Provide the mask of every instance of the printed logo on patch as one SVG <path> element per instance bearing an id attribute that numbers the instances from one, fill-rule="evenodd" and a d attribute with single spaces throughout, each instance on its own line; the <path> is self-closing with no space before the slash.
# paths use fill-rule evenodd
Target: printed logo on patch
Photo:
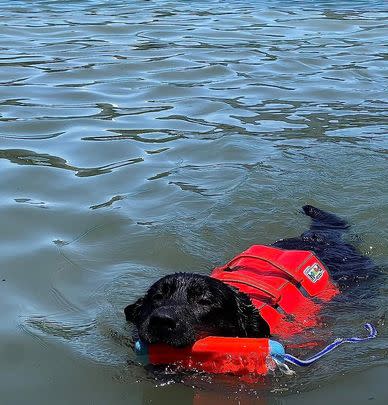
<path id="1" fill-rule="evenodd" d="M 321 268 L 318 263 L 316 263 L 311 266 L 309 266 L 304 270 L 304 274 L 314 283 L 318 281 L 322 277 L 324 273 L 324 269 Z"/>

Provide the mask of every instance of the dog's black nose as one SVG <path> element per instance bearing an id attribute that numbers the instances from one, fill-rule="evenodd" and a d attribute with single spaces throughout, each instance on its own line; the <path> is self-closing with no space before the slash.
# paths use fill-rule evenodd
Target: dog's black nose
<path id="1" fill-rule="evenodd" d="M 157 310 L 151 315 L 150 320 L 150 326 L 155 329 L 160 331 L 164 331 L 173 332 L 176 327 L 177 323 L 173 316 L 168 312 L 166 311 L 161 310 Z"/>

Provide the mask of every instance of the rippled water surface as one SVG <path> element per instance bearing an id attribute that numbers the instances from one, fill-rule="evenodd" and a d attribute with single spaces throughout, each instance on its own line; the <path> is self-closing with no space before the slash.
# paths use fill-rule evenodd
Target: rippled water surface
<path id="1" fill-rule="evenodd" d="M 70 1 L 14 1 L 0 1 L 0 73 L 1 267 L 0 380 L 2 404 L 204 404 L 255 403 L 266 404 L 387 403 L 387 329 L 385 323 L 388 292 L 383 280 L 388 265 L 387 230 L 387 152 L 388 148 L 387 87 L 387 3 L 382 1 Z M 168 377 L 160 381 L 137 364 L 127 344 L 130 333 L 121 310 L 160 276 L 181 270 L 208 273 L 214 265 L 223 263 L 252 243 L 268 243 L 303 232 L 309 222 L 298 211 L 306 201 L 336 212 L 354 224 L 349 238 L 382 267 L 382 277 L 368 301 L 356 308 L 351 302 L 331 314 L 334 335 L 360 335 L 365 320 L 377 324 L 380 338 L 363 346 L 344 348 L 307 370 L 298 370 L 295 376 L 274 376 L 267 381 L 249 382 L 235 378 L 186 376 L 181 384 Z"/>

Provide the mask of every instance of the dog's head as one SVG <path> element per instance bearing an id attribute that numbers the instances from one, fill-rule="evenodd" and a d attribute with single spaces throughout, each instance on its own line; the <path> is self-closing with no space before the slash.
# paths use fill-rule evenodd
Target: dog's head
<path id="1" fill-rule="evenodd" d="M 164 277 L 151 286 L 144 297 L 140 298 L 133 304 L 127 306 L 124 311 L 127 321 L 132 322 L 137 328 L 140 339 L 147 343 L 164 343 L 178 347 L 189 345 L 201 338 L 208 336 L 248 337 L 268 337 L 270 333 L 269 327 L 252 304 L 248 296 L 227 285 L 220 281 L 204 275 L 185 273 L 177 273 Z"/>

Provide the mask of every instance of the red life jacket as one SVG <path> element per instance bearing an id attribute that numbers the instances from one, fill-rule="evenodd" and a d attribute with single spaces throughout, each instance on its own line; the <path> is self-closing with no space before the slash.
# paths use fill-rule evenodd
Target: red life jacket
<path id="1" fill-rule="evenodd" d="M 304 330 L 309 327 L 317 326 L 318 322 L 317 316 L 323 302 L 327 302 L 340 292 L 330 279 L 327 269 L 311 251 L 287 250 L 261 245 L 254 245 L 237 256 L 224 266 L 213 269 L 211 276 L 232 286 L 247 294 L 264 319 L 269 323 L 271 334 L 283 337 L 289 337 Z"/>

